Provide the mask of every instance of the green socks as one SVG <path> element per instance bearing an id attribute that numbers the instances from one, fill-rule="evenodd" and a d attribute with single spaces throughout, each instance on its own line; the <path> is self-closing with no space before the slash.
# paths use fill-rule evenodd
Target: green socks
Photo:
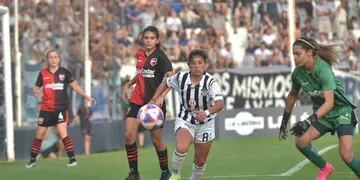
<path id="1" fill-rule="evenodd" d="M 351 169 L 357 176 L 358 177 L 360 177 L 360 160 L 359 160 L 355 158 L 354 158 L 348 163 L 347 164 Z"/>
<path id="2" fill-rule="evenodd" d="M 312 144 L 310 144 L 302 148 L 298 148 L 300 152 L 316 166 L 320 168 L 320 169 L 325 167 L 326 166 L 326 162 L 318 153 L 312 146 Z M 360 164 L 357 165 L 360 167 Z"/>

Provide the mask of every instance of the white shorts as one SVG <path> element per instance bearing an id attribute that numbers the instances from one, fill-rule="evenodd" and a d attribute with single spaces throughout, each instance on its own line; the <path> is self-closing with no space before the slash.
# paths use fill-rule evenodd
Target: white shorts
<path id="1" fill-rule="evenodd" d="M 195 143 L 205 143 L 213 140 L 214 138 L 215 140 L 215 120 L 212 120 L 203 124 L 198 124 L 196 125 L 178 118 L 176 118 L 174 131 L 176 136 L 177 130 L 179 130 L 181 128 L 187 129 L 193 138 Z"/>

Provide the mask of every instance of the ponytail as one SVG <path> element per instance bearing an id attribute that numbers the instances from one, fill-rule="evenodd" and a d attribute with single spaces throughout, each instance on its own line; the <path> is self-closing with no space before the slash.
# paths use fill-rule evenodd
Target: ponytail
<path id="1" fill-rule="evenodd" d="M 336 47 L 339 44 L 325 44 L 319 43 L 314 40 L 310 38 L 299 38 L 301 39 L 297 39 L 293 44 L 294 47 L 294 45 L 298 45 L 300 46 L 306 50 L 312 50 L 314 56 L 318 56 L 330 64 L 338 64 L 339 62 L 339 55 L 337 54 Z"/>

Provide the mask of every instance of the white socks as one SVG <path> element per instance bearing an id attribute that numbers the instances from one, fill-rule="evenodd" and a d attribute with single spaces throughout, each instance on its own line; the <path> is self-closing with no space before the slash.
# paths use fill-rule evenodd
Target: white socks
<path id="1" fill-rule="evenodd" d="M 176 175 L 180 175 L 182 166 L 184 162 L 185 158 L 187 154 L 186 153 L 182 154 L 178 153 L 175 148 L 173 152 L 172 165 L 172 174 Z"/>
<path id="2" fill-rule="evenodd" d="M 206 167 L 205 163 L 204 166 L 200 167 L 196 166 L 198 165 L 193 164 L 192 171 L 192 175 L 190 179 L 191 180 L 200 180 L 200 178 L 205 172 Z"/>

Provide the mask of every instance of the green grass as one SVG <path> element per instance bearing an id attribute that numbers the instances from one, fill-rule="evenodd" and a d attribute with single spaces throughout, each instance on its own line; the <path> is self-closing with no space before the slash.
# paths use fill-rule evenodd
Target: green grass
<path id="1" fill-rule="evenodd" d="M 317 169 L 314 165 L 310 164 L 305 165 L 302 169 L 292 175 L 287 177 L 275 176 L 287 171 L 305 158 L 294 147 L 294 139 L 290 138 L 285 141 L 279 142 L 276 137 L 252 137 L 224 140 L 216 140 L 213 145 L 211 152 L 208 158 L 206 173 L 204 179 L 228 179 L 233 180 L 237 179 L 241 180 L 246 179 L 254 180 L 263 179 L 270 180 L 281 179 L 315 179 Z M 20 180 L 24 179 L 35 180 L 107 180 L 117 180 L 126 178 L 128 167 L 125 152 L 121 150 L 113 152 L 93 154 L 89 156 L 78 156 L 79 165 L 75 167 L 66 167 L 67 158 L 63 157 L 58 159 L 40 159 L 35 167 L 31 169 L 24 168 L 26 161 L 4 162 L 0 162 L 0 179 L 5 180 Z M 143 180 L 151 180 L 159 178 L 160 172 L 158 162 L 155 151 L 153 147 L 145 148 L 139 150 L 139 169 Z M 322 155 L 335 166 L 335 172 L 329 179 L 338 180 L 357 179 L 350 169 L 342 162 L 338 152 L 338 148 L 335 148 Z M 321 149 L 331 145 L 337 144 L 338 140 L 336 136 L 327 135 L 314 143 L 314 145 L 317 149 Z M 191 169 L 193 156 L 193 150 L 188 155 L 183 168 L 182 177 L 189 177 L 191 173 Z M 355 154 L 359 154 L 358 148 L 360 143 L 355 141 Z M 169 145 L 169 154 L 172 154 L 173 145 Z M 355 139 L 360 137 L 355 135 Z"/>

